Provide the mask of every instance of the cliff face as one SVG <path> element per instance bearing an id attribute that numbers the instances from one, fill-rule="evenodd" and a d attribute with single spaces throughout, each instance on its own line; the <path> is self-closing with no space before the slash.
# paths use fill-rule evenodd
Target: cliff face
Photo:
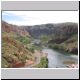
<path id="1" fill-rule="evenodd" d="M 24 26 L 22 27 L 30 33 L 30 35 L 31 35 L 36 38 L 38 38 L 42 35 L 50 35 L 63 36 L 70 36 L 74 34 L 77 34 L 78 32 L 78 24 L 76 23 L 61 23 L 59 24 L 45 24 L 32 26 Z"/>

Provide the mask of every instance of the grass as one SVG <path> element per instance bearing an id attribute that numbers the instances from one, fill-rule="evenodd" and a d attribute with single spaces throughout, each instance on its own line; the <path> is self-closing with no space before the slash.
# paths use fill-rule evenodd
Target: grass
<path id="1" fill-rule="evenodd" d="M 5 58 L 2 58 L 1 63 L 1 67 L 4 68 L 8 68 L 10 64 L 7 62 Z"/>
<path id="2" fill-rule="evenodd" d="M 26 37 L 19 36 L 15 38 L 25 45 L 29 44 L 30 42 L 30 38 Z"/>
<path id="3" fill-rule="evenodd" d="M 26 48 L 25 48 L 23 43 L 25 43 L 25 42 L 27 39 L 26 40 L 21 39 L 22 40 L 22 42 L 19 41 L 18 39 L 15 39 L 14 37 L 9 37 L 7 35 L 2 36 L 2 58 L 3 60 L 2 60 L 2 64 L 1 65 L 2 67 L 11 67 L 9 66 L 10 65 L 14 64 L 14 62 L 17 62 L 20 61 L 24 63 L 26 61 L 27 58 L 28 60 L 34 60 L 34 57 L 31 51 Z M 28 41 L 27 41 L 28 44 Z M 23 43 L 22 43 L 23 42 Z"/>
<path id="4" fill-rule="evenodd" d="M 48 68 L 48 61 L 47 57 L 42 57 L 40 63 L 34 67 L 41 68 Z"/>

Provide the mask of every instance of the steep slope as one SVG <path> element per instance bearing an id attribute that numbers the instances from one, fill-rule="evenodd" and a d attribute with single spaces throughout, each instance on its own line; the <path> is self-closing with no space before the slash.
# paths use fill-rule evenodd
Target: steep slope
<path id="1" fill-rule="evenodd" d="M 29 60 L 34 61 L 34 57 L 32 51 L 31 53 L 30 49 L 27 48 L 27 44 L 31 44 L 30 43 L 30 36 L 28 32 L 23 30 L 24 29 L 20 29 L 19 27 L 9 24 L 5 22 L 2 22 L 2 65 L 0 66 L 5 67 L 21 67 L 25 65 L 26 60 Z M 24 40 L 21 40 L 20 42 L 19 37 L 23 37 L 24 39 Z M 23 44 L 24 41 L 25 40 L 26 43 L 26 44 Z"/>
<path id="2" fill-rule="evenodd" d="M 38 38 L 41 40 L 42 45 L 47 46 L 49 45 L 50 48 L 53 48 L 58 50 L 65 51 L 71 53 L 78 54 L 78 24 L 77 23 L 67 22 L 65 23 L 51 24 L 44 24 L 40 25 L 28 26 L 24 26 L 22 27 L 26 29 L 24 30 L 27 30 L 30 34 L 31 35 L 33 36 L 31 37 Z"/>
<path id="3" fill-rule="evenodd" d="M 2 21 L 2 28 L 1 26 L 2 30 L 2 65 L 0 66 L 5 67 L 21 67 L 25 65 L 26 60 L 28 60 L 35 61 L 34 50 L 34 45 L 32 45 L 31 40 L 31 38 L 38 39 L 38 37 L 41 42 L 42 40 L 41 44 L 42 43 L 41 45 L 48 46 L 51 48 L 67 52 L 71 53 L 78 54 L 78 24 L 76 23 L 68 23 L 52 24 L 44 24 L 40 25 L 28 26 L 18 26 L 6 23 L 7 22 Z"/>
<path id="4" fill-rule="evenodd" d="M 6 61 L 10 64 L 9 67 L 13 66 L 12 67 L 14 66 L 12 65 L 15 65 L 14 68 L 16 65 L 15 64 L 19 63 L 18 62 L 22 63 L 26 63 L 25 62 L 27 59 L 32 60 L 33 60 L 33 56 L 31 52 L 27 49 L 25 48 L 23 44 L 22 44 L 18 41 L 13 38 L 9 37 L 2 37 L 2 41 L 3 39 L 2 44 L 2 58 L 6 59 Z M 3 61 L 3 63 L 4 63 L 4 62 Z"/>
<path id="5" fill-rule="evenodd" d="M 51 24 L 44 24 L 40 25 L 28 26 L 21 26 L 26 29 L 24 30 L 27 30 L 30 34 L 31 35 L 36 38 L 38 38 L 43 35 L 51 35 L 64 36 L 68 37 L 72 35 L 73 34 L 77 33 L 78 31 L 78 24 L 76 23 L 67 22 L 67 23 Z"/>
<path id="6" fill-rule="evenodd" d="M 66 52 L 74 54 L 78 54 L 78 34 L 74 34 L 76 35 L 73 35 L 70 37 L 66 39 L 67 38 L 62 37 L 62 38 L 59 37 L 55 38 L 51 38 L 53 39 L 48 42 L 50 48 L 51 48 L 64 52 Z"/>
<path id="7" fill-rule="evenodd" d="M 23 29 L 20 27 L 16 25 L 9 24 L 3 21 L 2 22 L 2 32 L 13 33 L 17 34 L 16 35 L 24 36 L 27 37 L 25 36 L 30 37 L 29 33 L 23 28 Z"/>

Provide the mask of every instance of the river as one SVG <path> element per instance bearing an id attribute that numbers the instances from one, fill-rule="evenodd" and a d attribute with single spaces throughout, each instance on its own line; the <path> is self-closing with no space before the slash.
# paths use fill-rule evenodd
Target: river
<path id="1" fill-rule="evenodd" d="M 48 56 L 47 57 L 49 62 L 48 63 L 48 68 L 65 68 L 68 67 L 66 66 L 70 64 L 64 64 L 64 62 L 68 61 L 66 62 L 70 63 L 68 62 L 73 62 L 77 64 L 78 64 L 78 56 L 77 55 L 69 54 L 65 53 L 67 54 L 63 53 L 61 53 L 52 49 L 46 48 L 42 49 L 43 54 L 44 53 L 48 53 Z"/>

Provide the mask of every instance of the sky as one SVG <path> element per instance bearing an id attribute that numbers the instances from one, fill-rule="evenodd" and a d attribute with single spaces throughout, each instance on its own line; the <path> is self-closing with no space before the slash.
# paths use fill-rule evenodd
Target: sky
<path id="1" fill-rule="evenodd" d="M 41 24 L 54 23 L 59 23 L 70 22 L 74 22 L 78 23 L 79 18 L 79 14 L 78 11 L 2 11 L 2 20 L 3 20 L 11 24 L 18 25 L 37 25 Z"/>

